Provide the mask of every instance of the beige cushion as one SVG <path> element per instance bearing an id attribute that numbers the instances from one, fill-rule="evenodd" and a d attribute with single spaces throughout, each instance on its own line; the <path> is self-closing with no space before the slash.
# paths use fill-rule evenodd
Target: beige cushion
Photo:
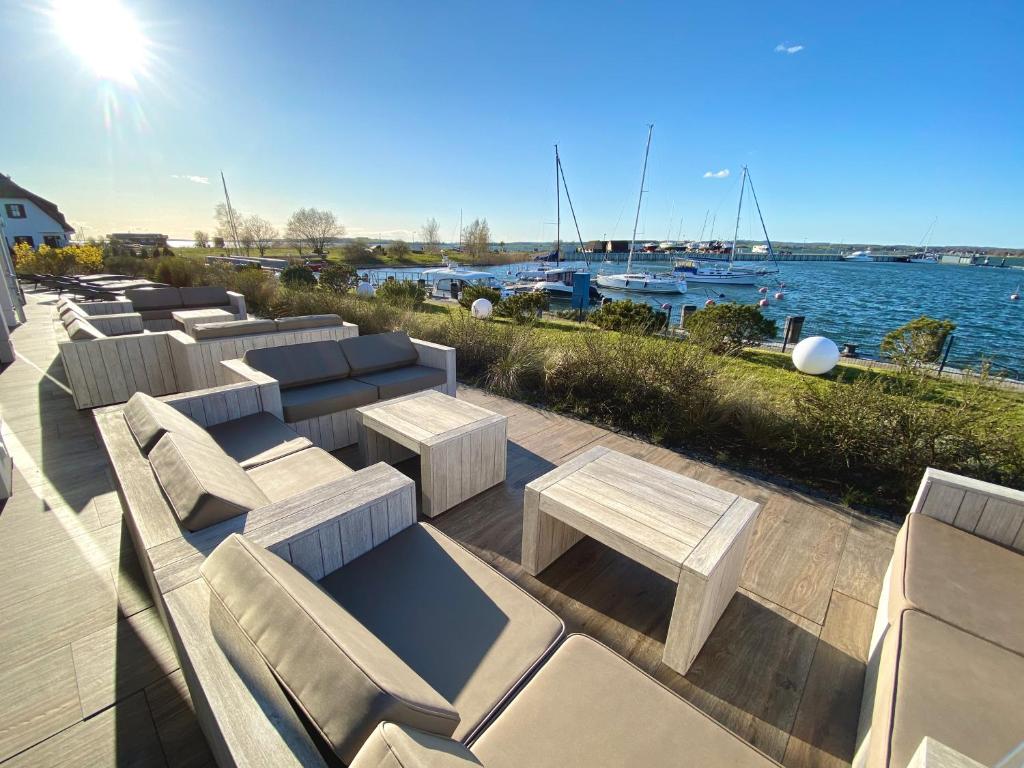
<path id="1" fill-rule="evenodd" d="M 269 503 L 269 499 L 239 465 L 216 446 L 197 442 L 175 433 L 165 433 L 149 453 L 150 462 L 159 483 L 183 527 L 191 531 L 197 531 Z"/>
<path id="2" fill-rule="evenodd" d="M 321 586 L 456 708 L 462 719 L 453 737 L 464 741 L 545 656 L 564 631 L 560 618 L 497 571 L 432 526 L 414 525 L 320 580 Z"/>
<path id="3" fill-rule="evenodd" d="M 284 420 L 291 423 L 336 413 L 376 402 L 378 398 L 378 391 L 375 386 L 352 379 L 331 380 L 296 388 L 281 390 L 281 398 Z"/>
<path id="4" fill-rule="evenodd" d="M 234 534 L 220 544 L 200 568 L 215 598 L 220 600 L 262 656 L 295 703 L 340 758 L 348 764 L 380 721 L 401 723 L 443 735 L 450 735 L 460 719 L 454 708 L 367 629 L 308 578 L 284 560 Z"/>
<path id="5" fill-rule="evenodd" d="M 907 518 L 896 540 L 890 585 L 889 622 L 894 623 L 904 609 L 915 608 L 1020 654 L 1024 654 L 1024 555 L 1015 552 L 925 515 L 911 514 Z"/>
<path id="6" fill-rule="evenodd" d="M 140 392 L 132 395 L 124 407 L 124 418 L 137 443 L 144 454 L 148 454 L 165 432 L 170 432 L 180 434 L 192 440 L 212 446 L 216 445 L 207 430 L 169 404 L 147 394 Z"/>
<path id="7" fill-rule="evenodd" d="M 311 447 L 313 443 L 288 427 L 278 418 L 268 412 L 260 412 L 218 424 L 208 428 L 208 434 L 220 448 L 245 469 L 249 469 Z"/>
<path id="8" fill-rule="evenodd" d="M 349 366 L 336 341 L 318 341 L 247 350 L 242 359 L 250 366 L 265 373 L 278 381 L 282 389 L 307 385 L 330 380 L 346 378 L 349 374 Z"/>
<path id="9" fill-rule="evenodd" d="M 593 766 L 643 766 L 647 768 L 768 768 L 776 763 L 606 647 L 587 636 L 572 635 L 472 745 L 473 752 L 486 768 L 589 768 Z"/>
<path id="10" fill-rule="evenodd" d="M 382 723 L 373 732 L 360 749 L 350 768 L 469 768 L 482 766 L 469 749 L 457 741 L 393 723 Z"/>
<path id="11" fill-rule="evenodd" d="M 198 340 L 231 337 L 252 334 L 274 333 L 278 329 L 273 320 L 261 319 L 255 320 L 239 320 L 205 323 L 197 324 L 193 327 L 192 336 Z"/>
<path id="12" fill-rule="evenodd" d="M 196 287 L 180 287 L 181 305 L 187 308 L 210 307 L 217 307 L 230 304 L 226 288 L 218 286 L 198 286 Z"/>
<path id="13" fill-rule="evenodd" d="M 428 389 L 445 384 L 446 380 L 446 371 L 421 365 L 411 365 L 400 368 L 359 375 L 358 380 L 378 388 L 379 399 L 385 400 Z"/>
<path id="14" fill-rule="evenodd" d="M 405 332 L 392 332 L 343 339 L 340 344 L 354 376 L 411 365 L 418 362 L 418 353 Z"/>
<path id="15" fill-rule="evenodd" d="M 1021 693 L 1024 689 L 1024 658 L 919 611 L 904 611 L 897 622 L 889 627 L 883 646 L 871 727 L 867 768 L 905 768 L 924 736 L 928 736 L 985 765 L 993 765 L 1018 746 L 1024 732 L 1024 709 L 1021 705 Z"/>
<path id="16" fill-rule="evenodd" d="M 342 318 L 335 314 L 319 314 L 317 315 L 311 315 L 279 318 L 275 321 L 278 329 L 282 331 L 324 327 L 339 326 L 343 324 Z"/>
<path id="17" fill-rule="evenodd" d="M 276 502 L 353 474 L 353 470 L 327 452 L 317 447 L 309 447 L 300 451 L 250 469 L 247 473 L 271 502 Z"/>
<path id="18" fill-rule="evenodd" d="M 106 338 L 105 334 L 100 331 L 90 322 L 83 317 L 73 315 L 69 315 L 72 319 L 66 324 L 66 328 L 69 338 L 73 341 L 80 341 Z"/>
<path id="19" fill-rule="evenodd" d="M 144 319 L 148 319 L 145 312 L 157 310 L 179 309 L 183 306 L 179 288 L 167 287 L 165 288 L 129 288 L 124 291 L 125 298 L 132 302 L 133 309 L 143 314 Z"/>

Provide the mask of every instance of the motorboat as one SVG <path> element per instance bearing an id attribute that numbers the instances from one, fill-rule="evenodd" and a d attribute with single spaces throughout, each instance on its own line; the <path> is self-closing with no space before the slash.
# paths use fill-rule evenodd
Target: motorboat
<path id="1" fill-rule="evenodd" d="M 575 276 L 579 270 L 564 268 L 553 268 L 555 269 L 525 270 L 518 273 L 514 282 L 505 287 L 517 294 L 525 293 L 540 292 L 546 293 L 551 300 L 571 301 L 573 296 Z M 602 298 L 595 285 L 591 284 L 589 288 L 589 297 L 590 303 L 599 303 Z"/>
<path id="2" fill-rule="evenodd" d="M 870 250 L 870 249 L 852 252 L 851 254 L 843 255 L 841 259 L 847 262 L 874 262 L 874 258 Z"/>
<path id="3" fill-rule="evenodd" d="M 687 293 L 687 283 L 686 279 L 670 274 L 656 274 L 645 272 L 633 272 L 631 273 L 604 275 L 597 275 L 597 283 L 599 287 L 613 290 L 649 293 Z"/>
<path id="4" fill-rule="evenodd" d="M 435 298 L 457 298 L 467 286 L 481 286 L 495 289 L 501 292 L 503 296 L 512 294 L 495 275 L 489 272 L 466 269 L 450 263 L 446 266 L 426 269 L 421 273 L 430 286 L 431 296 Z"/>
<path id="5" fill-rule="evenodd" d="M 911 254 L 908 259 L 908 263 L 925 264 L 935 264 L 939 263 L 938 255 L 931 252 L 924 251 L 926 252 L 919 252 Z"/>

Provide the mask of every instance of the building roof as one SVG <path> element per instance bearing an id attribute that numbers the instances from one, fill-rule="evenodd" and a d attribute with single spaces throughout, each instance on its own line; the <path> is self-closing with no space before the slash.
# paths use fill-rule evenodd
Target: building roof
<path id="1" fill-rule="evenodd" d="M 17 184 L 8 176 L 0 173 L 0 197 L 7 198 L 25 198 L 32 202 L 57 223 L 61 225 L 65 232 L 72 233 L 76 230 L 68 224 L 64 216 L 59 210 L 57 205 L 25 189 Z"/>

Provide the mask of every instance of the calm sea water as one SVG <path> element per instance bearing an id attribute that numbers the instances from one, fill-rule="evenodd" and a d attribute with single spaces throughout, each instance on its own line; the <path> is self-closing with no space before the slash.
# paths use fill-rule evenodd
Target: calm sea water
<path id="1" fill-rule="evenodd" d="M 778 321 L 780 333 L 786 315 L 805 316 L 803 335 L 824 335 L 839 343 L 857 343 L 859 353 L 877 357 L 880 341 L 887 332 L 923 314 L 953 321 L 957 326 L 949 358 L 951 366 L 977 365 L 983 358 L 1018 378 L 1024 377 L 1024 299 L 1012 303 L 1008 297 L 1024 280 L 1024 270 L 901 263 L 783 262 L 778 275 L 762 278 L 769 291 L 770 306 L 763 310 L 767 316 Z M 671 303 L 673 322 L 677 322 L 684 304 L 702 305 L 707 298 L 753 304 L 760 298 L 756 287 L 744 287 L 690 284 L 689 293 L 676 296 L 641 294 L 602 290 L 603 294 L 612 298 L 629 298 L 657 305 Z M 532 264 L 485 268 L 503 279 Z M 634 269 L 667 270 L 667 264 L 634 262 Z M 623 271 L 623 265 L 593 265 L 592 273 L 602 268 L 609 272 Z M 775 301 L 776 279 L 786 284 L 782 301 Z"/>

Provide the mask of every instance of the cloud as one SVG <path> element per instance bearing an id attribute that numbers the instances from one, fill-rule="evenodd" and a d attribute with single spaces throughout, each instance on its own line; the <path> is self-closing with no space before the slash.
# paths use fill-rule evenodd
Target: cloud
<path id="1" fill-rule="evenodd" d="M 710 179 L 716 179 L 727 178 L 730 174 L 730 169 L 723 169 L 718 171 L 708 171 L 703 174 L 703 178 Z"/>
<path id="2" fill-rule="evenodd" d="M 792 55 L 800 52 L 804 50 L 804 46 L 799 44 L 797 45 L 790 45 L 787 43 L 781 43 L 775 47 L 774 51 L 778 53 L 783 53 L 788 55 Z"/>
<path id="3" fill-rule="evenodd" d="M 207 185 L 210 183 L 208 177 L 196 175 L 190 175 L 172 174 L 170 178 L 185 180 L 195 183 Z"/>

